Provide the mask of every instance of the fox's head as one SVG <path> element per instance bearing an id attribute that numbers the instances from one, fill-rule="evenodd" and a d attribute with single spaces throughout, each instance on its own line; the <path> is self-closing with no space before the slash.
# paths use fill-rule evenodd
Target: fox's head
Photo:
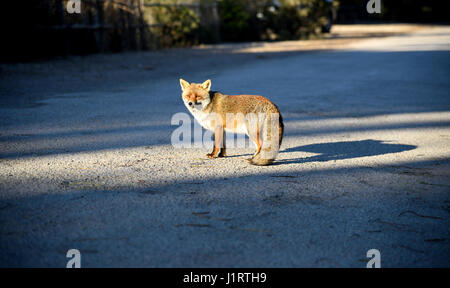
<path id="1" fill-rule="evenodd" d="M 209 92 L 211 87 L 211 80 L 207 80 L 201 84 L 192 83 L 190 84 L 186 81 L 180 78 L 180 83 L 182 90 L 182 99 L 186 106 L 190 111 L 199 110 L 203 110 L 211 101 Z"/>

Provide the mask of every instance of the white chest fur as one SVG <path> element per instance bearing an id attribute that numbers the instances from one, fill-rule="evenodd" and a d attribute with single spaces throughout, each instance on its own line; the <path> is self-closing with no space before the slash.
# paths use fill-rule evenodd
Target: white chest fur
<path id="1" fill-rule="evenodd" d="M 190 106 L 189 106 L 187 101 L 183 101 L 188 110 L 194 117 L 199 123 L 201 126 L 208 130 L 213 130 L 213 127 L 211 127 L 211 114 L 202 111 L 204 107 L 202 105 Z"/>

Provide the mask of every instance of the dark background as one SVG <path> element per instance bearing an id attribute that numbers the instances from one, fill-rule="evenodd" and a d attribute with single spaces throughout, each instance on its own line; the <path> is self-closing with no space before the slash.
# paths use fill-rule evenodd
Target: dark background
<path id="1" fill-rule="evenodd" d="M 406 22 L 429 23 L 448 23 L 449 1 L 431 0 L 382 0 L 382 14 L 368 14 L 366 10 L 367 1 L 355 0 L 344 0 L 329 2 L 322 0 L 299 0 L 300 5 L 293 7 L 283 4 L 274 12 L 268 9 L 274 4 L 271 0 L 222 0 L 216 1 L 200 0 L 195 2 L 199 6 L 169 6 L 172 2 L 167 0 L 157 1 L 145 0 L 144 4 L 155 3 L 169 4 L 165 7 L 156 7 L 137 10 L 138 0 L 123 0 L 119 1 L 101 0 L 82 0 L 82 13 L 79 15 L 64 13 L 67 0 L 51 0 L 46 1 L 32 0 L 28 1 L 3 1 L 0 14 L 2 40 L 0 61 L 5 62 L 27 61 L 58 56 L 79 55 L 102 52 L 117 52 L 133 50 L 148 50 L 172 47 L 185 47 L 205 43 L 306 39 L 321 36 L 320 28 L 329 12 L 329 5 L 335 6 L 335 23 L 345 24 L 358 23 Z M 154 19 L 151 25 L 145 26 L 143 18 L 152 13 Z M 300 9 L 307 12 L 300 16 Z M 130 4 L 134 10 L 129 10 Z"/>

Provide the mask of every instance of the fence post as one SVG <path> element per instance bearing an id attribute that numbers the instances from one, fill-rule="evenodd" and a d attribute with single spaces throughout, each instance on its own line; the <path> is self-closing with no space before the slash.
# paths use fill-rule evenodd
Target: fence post
<path id="1" fill-rule="evenodd" d="M 126 21 L 123 8 L 119 8 L 120 11 L 119 16 L 120 14 L 121 30 L 122 30 L 120 36 L 121 34 L 121 49 L 122 51 L 127 50 L 127 42 L 128 44 L 127 37 L 128 39 L 127 34 L 128 34 L 126 30 Z"/>
<path id="2" fill-rule="evenodd" d="M 145 32 L 145 22 L 143 10 L 144 10 L 144 5 L 143 1 L 145 0 L 139 0 L 138 8 L 139 16 L 139 23 L 140 39 L 141 49 L 146 50 L 147 48 L 147 42 Z"/>
<path id="3" fill-rule="evenodd" d="M 96 22 L 97 28 L 96 37 L 97 47 L 100 53 L 105 51 L 104 42 L 104 22 L 103 5 L 104 1 L 102 0 L 96 0 Z"/>
<path id="4" fill-rule="evenodd" d="M 134 0 L 129 0 L 127 12 L 127 16 L 128 34 L 128 40 L 129 38 L 128 44 L 128 48 L 132 50 L 136 50 L 137 49 L 136 36 L 136 30 L 135 19 L 134 15 L 136 11 L 136 8 L 134 4 Z"/>
<path id="5" fill-rule="evenodd" d="M 220 26 L 220 20 L 218 10 L 218 2 L 216 1 L 214 1 L 212 7 L 212 12 L 213 22 L 214 27 L 213 27 L 215 35 L 215 42 L 219 42 L 221 41 Z"/>
<path id="6" fill-rule="evenodd" d="M 57 3 L 57 8 L 60 19 L 60 25 L 63 27 L 62 32 L 63 35 L 62 35 L 64 43 L 64 55 L 67 56 L 70 54 L 70 38 L 68 34 L 71 32 L 69 30 L 66 26 L 65 15 L 63 1 L 65 0 L 58 0 Z"/>

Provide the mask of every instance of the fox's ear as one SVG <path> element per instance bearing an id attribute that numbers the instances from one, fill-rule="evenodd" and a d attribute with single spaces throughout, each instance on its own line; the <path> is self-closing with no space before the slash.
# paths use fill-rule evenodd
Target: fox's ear
<path id="1" fill-rule="evenodd" d="M 209 92 L 211 87 L 211 80 L 209 79 L 207 80 L 201 84 L 201 87 L 207 91 Z"/>
<path id="2" fill-rule="evenodd" d="M 182 79 L 180 79 L 180 83 L 182 90 L 183 90 L 187 89 L 190 85 L 188 82 Z"/>

